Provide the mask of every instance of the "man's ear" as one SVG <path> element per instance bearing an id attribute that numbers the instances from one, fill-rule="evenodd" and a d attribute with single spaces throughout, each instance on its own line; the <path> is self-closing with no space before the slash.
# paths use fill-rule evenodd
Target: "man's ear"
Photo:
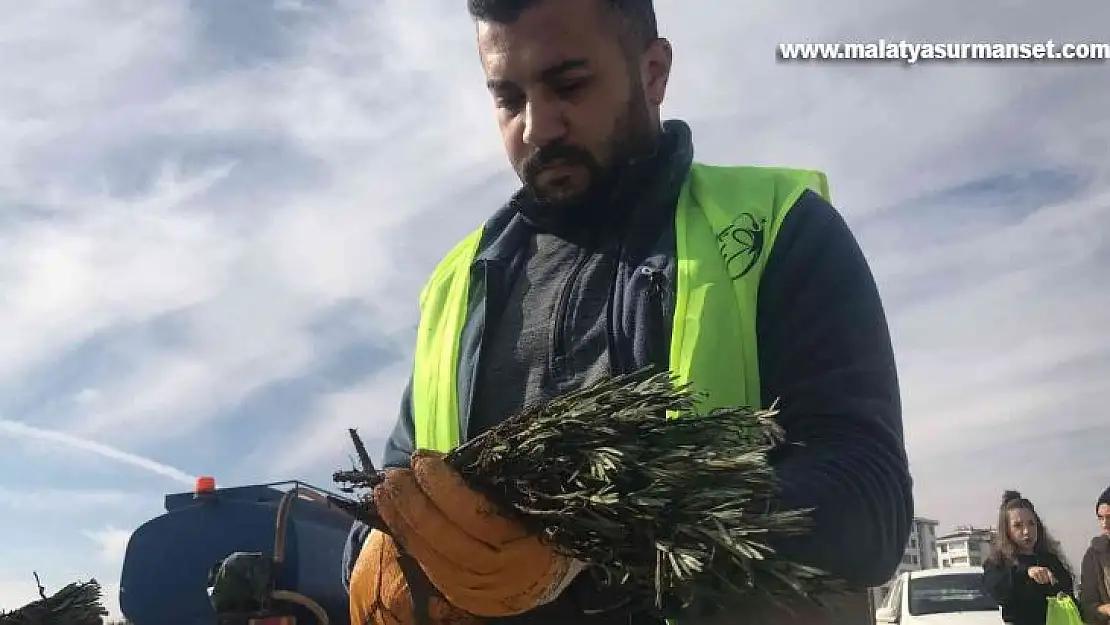
<path id="1" fill-rule="evenodd" d="M 641 58 L 641 76 L 646 98 L 652 105 L 659 106 L 663 103 L 672 65 L 672 48 L 670 42 L 664 38 L 658 38 L 649 45 Z"/>

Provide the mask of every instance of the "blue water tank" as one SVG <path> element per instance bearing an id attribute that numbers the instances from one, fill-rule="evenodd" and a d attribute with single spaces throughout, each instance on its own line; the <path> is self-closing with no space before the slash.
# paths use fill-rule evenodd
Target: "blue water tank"
<path id="1" fill-rule="evenodd" d="M 273 556 L 279 504 L 284 493 L 273 485 L 258 485 L 215 490 L 207 494 L 182 493 L 165 496 L 166 513 L 140 526 L 129 539 L 122 571 L 119 598 L 122 612 L 132 625 L 215 625 L 216 619 L 207 594 L 208 575 L 214 565 L 233 552 L 260 552 Z M 297 496 L 289 509 L 286 528 L 286 555 L 276 575 L 276 588 L 300 593 L 319 603 L 328 614 L 331 625 L 349 625 L 347 597 L 341 582 L 342 551 L 352 518 L 317 495 L 309 497 Z M 315 620 L 306 612 L 297 611 L 298 624 L 315 625 Z"/>

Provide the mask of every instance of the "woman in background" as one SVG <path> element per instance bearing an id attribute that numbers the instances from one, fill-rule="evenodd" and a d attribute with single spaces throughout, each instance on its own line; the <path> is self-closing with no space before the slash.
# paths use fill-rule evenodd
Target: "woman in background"
<path id="1" fill-rule="evenodd" d="M 1006 491 L 999 511 L 998 530 L 989 556 L 984 564 L 984 591 L 1000 604 L 1003 621 L 1015 625 L 1046 625 L 1047 598 L 1064 593 L 1074 598 L 1073 576 L 1057 542 L 1049 534 L 1031 502 L 1015 491 Z"/>
<path id="2" fill-rule="evenodd" d="M 1081 575 L 1080 603 L 1084 620 L 1093 625 L 1107 625 L 1110 621 L 1110 487 L 1097 500 L 1095 509 L 1101 532 L 1092 541 L 1082 560 Z"/>

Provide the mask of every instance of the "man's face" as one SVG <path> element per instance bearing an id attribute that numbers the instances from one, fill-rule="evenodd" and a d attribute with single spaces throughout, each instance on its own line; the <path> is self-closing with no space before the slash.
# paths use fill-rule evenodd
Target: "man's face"
<path id="1" fill-rule="evenodd" d="M 606 186 L 614 167 L 634 155 L 652 135 L 650 104 L 661 102 L 667 76 L 655 80 L 651 73 L 660 74 L 659 62 L 652 63 L 650 57 L 636 62 L 622 48 L 615 22 L 603 8 L 603 0 L 542 0 L 509 24 L 479 22 L 477 29 L 478 46 L 506 152 L 517 175 L 534 196 L 555 206 L 579 203 Z M 665 73 L 669 72 L 669 48 Z"/>
<path id="2" fill-rule="evenodd" d="M 1096 512 L 1100 529 L 1103 535 L 1110 536 L 1110 504 L 1103 503 L 1098 505 Z"/>

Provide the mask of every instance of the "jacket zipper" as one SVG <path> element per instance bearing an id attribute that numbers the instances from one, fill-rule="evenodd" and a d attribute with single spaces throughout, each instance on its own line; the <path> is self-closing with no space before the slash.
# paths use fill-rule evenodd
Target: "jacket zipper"
<path id="1" fill-rule="evenodd" d="M 553 347 L 552 351 L 555 377 L 563 380 L 567 375 L 565 361 L 568 351 L 566 335 L 566 328 L 570 296 L 582 271 L 589 260 L 590 256 L 586 251 L 582 250 L 561 293 L 555 314 L 553 333 Z"/>
<path id="2" fill-rule="evenodd" d="M 650 301 L 659 308 L 659 312 L 663 314 L 663 297 L 665 279 L 661 271 L 653 267 L 645 266 L 640 267 L 640 272 L 648 278 L 649 284 L 648 293 Z"/>
<path id="3" fill-rule="evenodd" d="M 650 356 L 653 364 L 658 364 L 665 369 L 669 364 L 668 350 L 666 350 L 667 340 L 667 334 L 664 330 L 668 327 L 665 303 L 666 279 L 662 271 L 656 268 L 644 265 L 639 268 L 640 273 L 646 276 L 648 280 L 647 295 L 649 327 L 646 329 L 648 338 L 651 343 Z"/>
<path id="4" fill-rule="evenodd" d="M 622 325 L 619 311 L 623 310 L 625 300 L 626 290 L 620 288 L 620 277 L 624 266 L 624 245 L 618 245 L 615 251 L 615 261 L 610 283 L 612 291 L 609 298 L 607 332 L 607 343 L 611 372 L 612 376 L 625 374 L 624 356 L 622 352 L 623 344 L 618 339 Z"/>

